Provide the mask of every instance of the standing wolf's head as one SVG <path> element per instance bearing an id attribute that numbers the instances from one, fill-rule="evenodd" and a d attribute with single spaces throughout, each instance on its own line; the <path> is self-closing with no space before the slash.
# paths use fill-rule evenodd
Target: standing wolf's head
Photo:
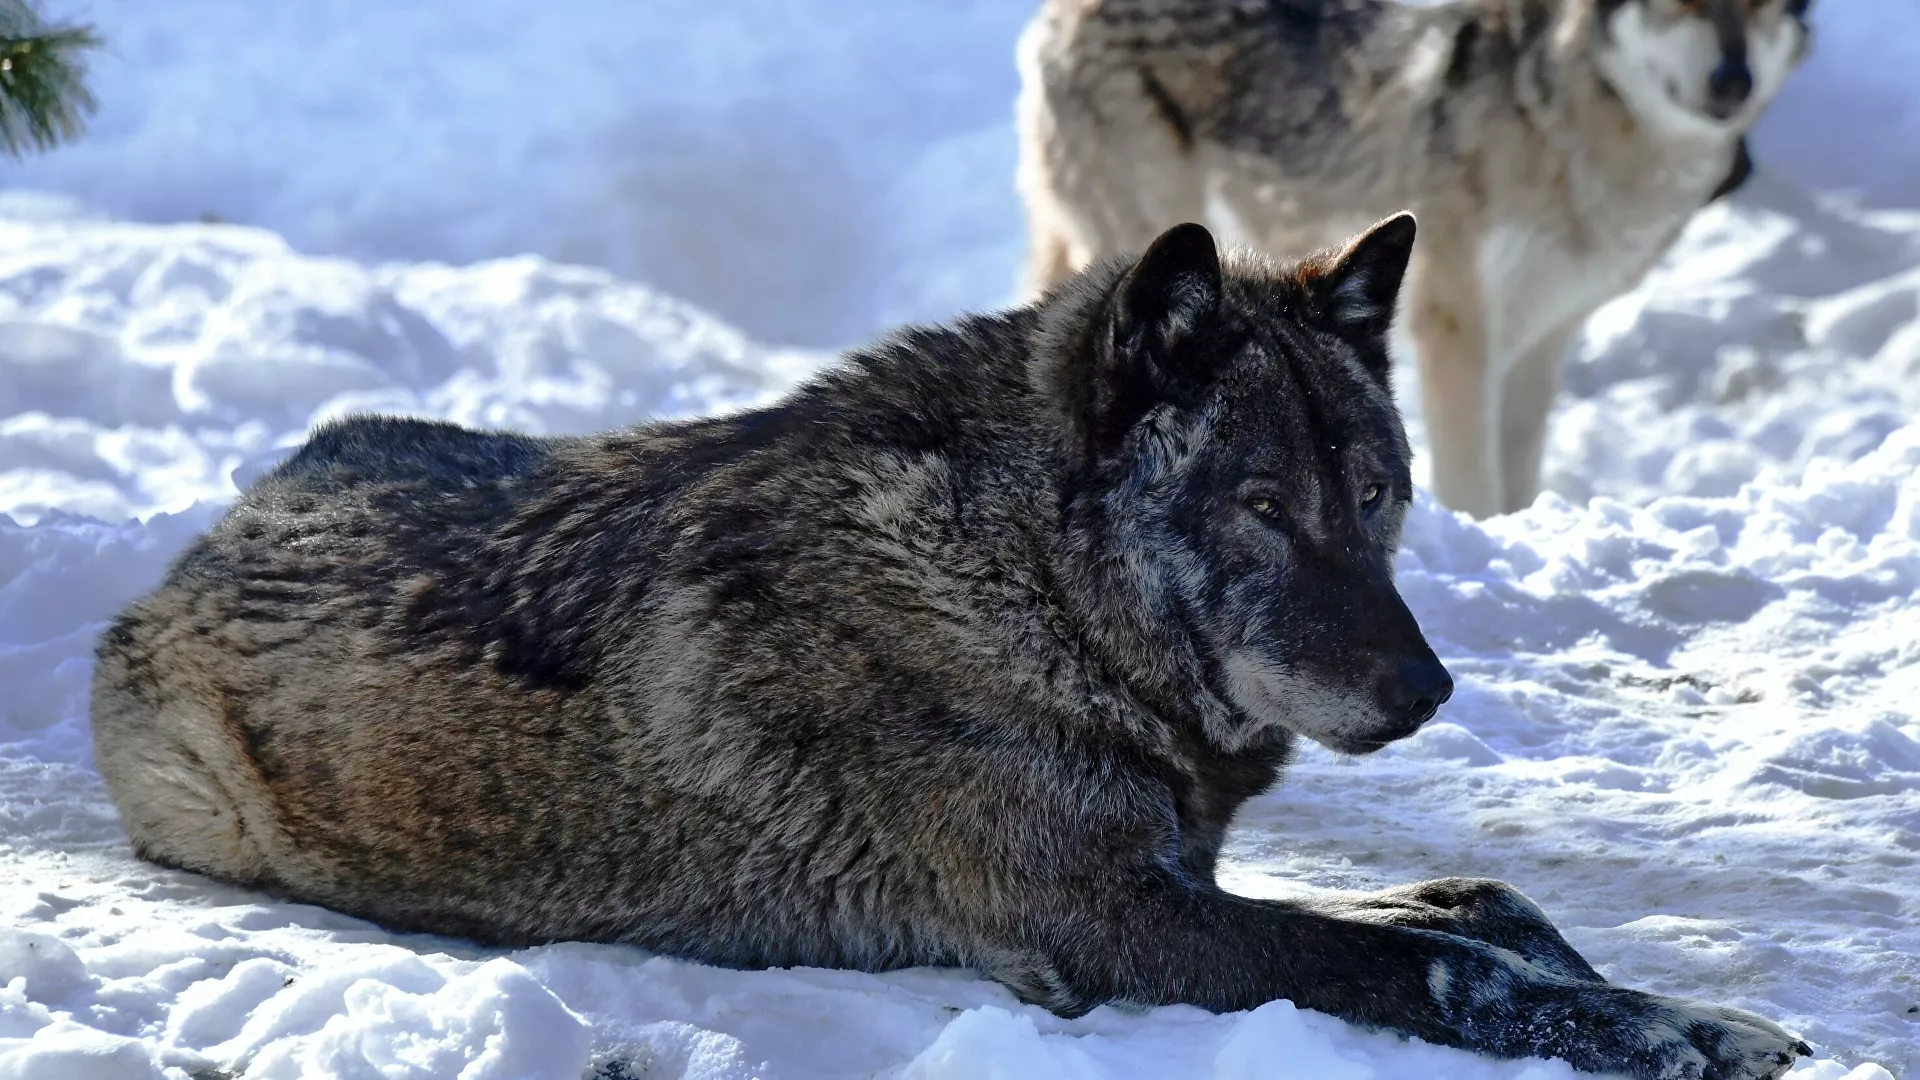
<path id="1" fill-rule="evenodd" d="M 1608 81 L 1642 120 L 1676 133 L 1748 130 L 1806 50 L 1808 0 L 1598 0 L 1599 63 Z"/>
<path id="2" fill-rule="evenodd" d="M 1060 409 L 1068 438 L 1067 532 L 1084 580 L 1094 580 L 1112 626 L 1094 629 L 1120 641 L 1113 627 L 1130 626 L 1128 665 L 1171 675 L 1170 686 L 1199 684 L 1227 708 L 1202 713 L 1211 739 L 1232 750 L 1277 726 L 1341 751 L 1364 754 L 1414 732 L 1451 694 L 1451 681 L 1393 586 L 1393 559 L 1412 490 L 1407 440 L 1390 391 L 1387 335 L 1415 232 L 1414 218 L 1403 214 L 1378 225 L 1343 249 L 1284 268 L 1247 258 L 1222 267 L 1211 235 L 1199 225 L 1181 225 L 1162 235 L 1135 264 L 1094 271 L 1050 300 L 1050 344 L 1042 350 L 1042 378 Z"/>

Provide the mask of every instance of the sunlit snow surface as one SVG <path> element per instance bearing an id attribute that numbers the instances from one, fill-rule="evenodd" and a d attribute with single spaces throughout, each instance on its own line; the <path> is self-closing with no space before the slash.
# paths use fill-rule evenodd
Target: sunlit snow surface
<path id="1" fill-rule="evenodd" d="M 962 973 L 726 972 L 617 947 L 566 945 L 502 954 L 376 927 L 136 862 L 90 767 L 85 694 L 92 637 L 232 495 L 231 472 L 256 472 L 318 418 L 373 407 L 553 433 L 743 405 L 777 393 L 824 358 L 765 349 L 690 307 L 609 275 L 525 258 L 466 266 L 362 264 L 297 255 L 273 234 L 230 226 L 142 226 L 86 219 L 58 200 L 13 198 L 0 206 L 0 511 L 0 631 L 0 975 L 0 1077 L 580 1077 L 584 1070 L 647 1077 L 1278 1077 L 1397 1080 L 1568 1077 L 1561 1063 L 1493 1062 L 1349 1028 L 1282 1003 L 1230 1018 L 1179 1008 L 1060 1021 Z M 1461 686 L 1420 736 L 1360 762 L 1312 751 L 1278 791 L 1252 805 L 1230 846 L 1225 883 L 1249 894 L 1374 887 L 1450 873 L 1502 876 L 1538 900 L 1607 975 L 1628 984 L 1753 1008 L 1804 1034 L 1822 1053 L 1795 1076 L 1865 1080 L 1920 1064 L 1920 475 L 1920 219 L 1843 213 L 1764 182 L 1744 201 L 1707 210 L 1654 279 L 1598 316 L 1569 375 L 1549 465 L 1559 490 L 1524 513 L 1476 526 L 1422 501 L 1408 526 L 1400 584 Z"/>

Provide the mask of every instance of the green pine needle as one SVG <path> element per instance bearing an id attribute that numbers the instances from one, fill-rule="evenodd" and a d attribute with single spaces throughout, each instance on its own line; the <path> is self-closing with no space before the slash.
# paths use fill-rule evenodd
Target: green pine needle
<path id="1" fill-rule="evenodd" d="M 97 36 L 89 26 L 46 26 L 22 0 L 0 0 L 0 148 L 18 158 L 30 149 L 44 151 L 82 134 L 86 118 L 96 110 L 97 103 L 85 84 L 86 69 L 80 54 L 100 44 Z"/>

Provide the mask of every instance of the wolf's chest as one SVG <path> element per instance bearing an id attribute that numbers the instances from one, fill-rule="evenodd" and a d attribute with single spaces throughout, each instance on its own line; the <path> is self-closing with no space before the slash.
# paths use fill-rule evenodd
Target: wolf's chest
<path id="1" fill-rule="evenodd" d="M 1582 228 L 1578 222 L 1557 222 L 1544 228 L 1539 222 L 1500 223 L 1485 232 L 1478 247 L 1476 267 L 1487 306 L 1489 345 L 1494 356 L 1515 356 L 1581 319 L 1602 304 L 1632 288 L 1663 254 L 1691 214 L 1681 207 L 1655 212 L 1622 206 L 1619 213 L 1607 214 L 1604 228 Z"/>

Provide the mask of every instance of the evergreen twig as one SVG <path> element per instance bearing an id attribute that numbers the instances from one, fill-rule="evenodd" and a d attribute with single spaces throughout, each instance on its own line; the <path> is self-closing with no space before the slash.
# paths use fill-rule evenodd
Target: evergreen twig
<path id="1" fill-rule="evenodd" d="M 19 158 L 29 149 L 45 151 L 82 134 L 86 119 L 97 109 L 97 102 L 85 84 L 86 69 L 81 54 L 100 43 L 91 26 L 46 25 L 25 0 L 0 0 L 0 149 Z"/>

